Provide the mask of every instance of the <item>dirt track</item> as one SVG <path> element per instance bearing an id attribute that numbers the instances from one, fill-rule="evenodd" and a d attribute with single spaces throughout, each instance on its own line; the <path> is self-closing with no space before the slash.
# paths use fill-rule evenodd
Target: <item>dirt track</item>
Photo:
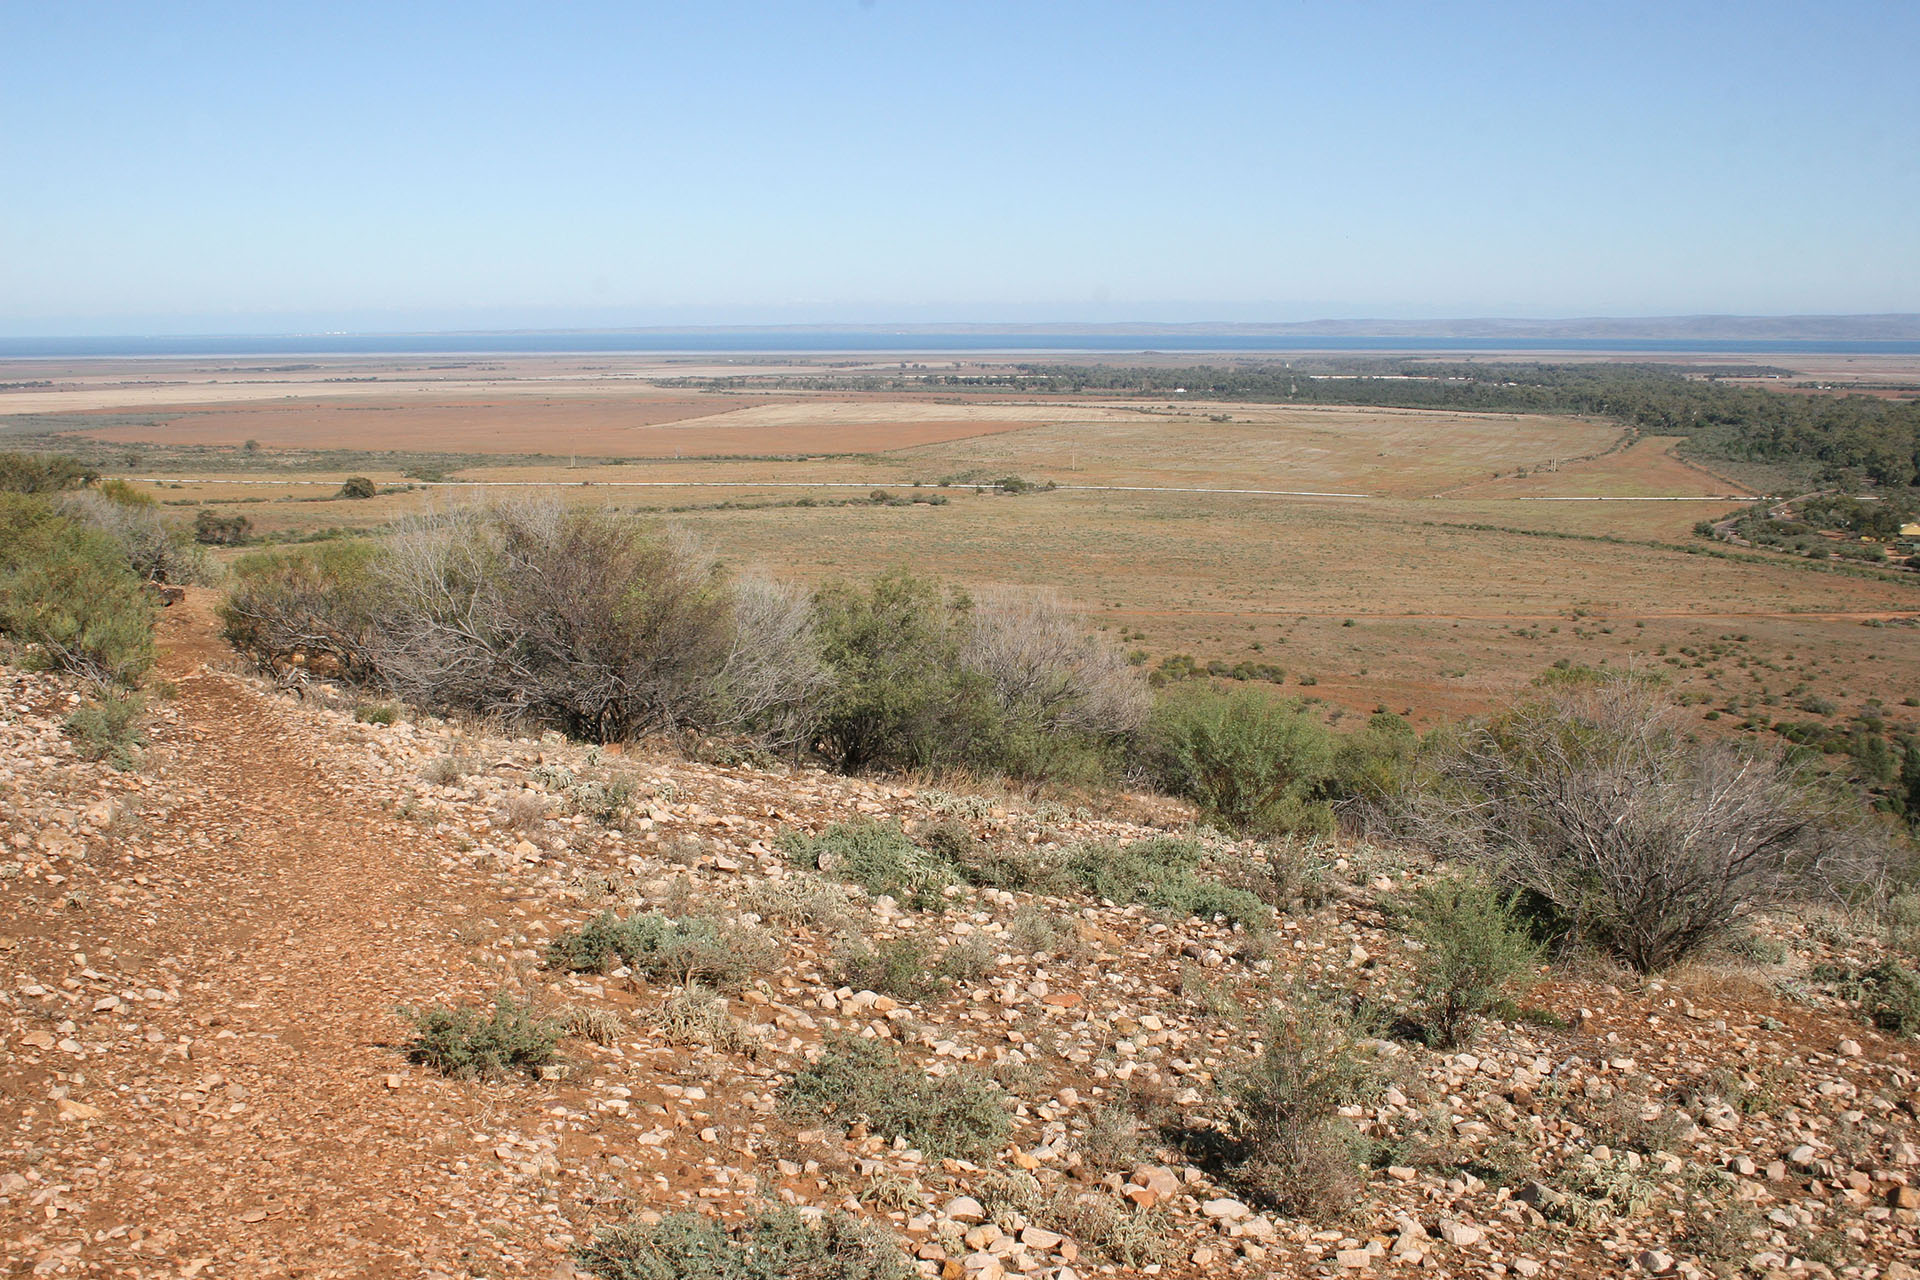
<path id="1" fill-rule="evenodd" d="M 270 699 L 223 672 L 204 600 L 167 613 L 159 674 L 178 685 L 177 715 L 157 733 L 150 770 L 184 801 L 143 810 L 145 828 L 117 897 L 53 916 L 59 940 L 73 947 L 71 974 L 42 966 L 30 974 L 51 993 L 20 1000 L 53 1043 L 38 1056 L 30 1039 L 0 1056 L 4 1116 L 16 1146 L 0 1173 L 25 1171 L 21 1157 L 38 1150 L 40 1182 L 0 1213 L 0 1253 L 20 1274 L 92 1269 L 120 1275 L 416 1276 L 444 1269 L 552 1270 L 559 1245 L 541 1239 L 561 1227 L 522 1185 L 512 1206 L 505 1167 L 476 1145 L 475 1125 L 536 1128 L 551 1090 L 457 1088 L 406 1065 L 393 1046 L 407 1029 L 395 1006 L 435 1002 L 468 962 L 451 928 L 485 891 L 440 867 L 422 830 L 370 803 L 350 760 L 307 738 Z M 17 969 L 46 921 L 25 896 L 9 897 L 0 932 L 21 949 Z"/>

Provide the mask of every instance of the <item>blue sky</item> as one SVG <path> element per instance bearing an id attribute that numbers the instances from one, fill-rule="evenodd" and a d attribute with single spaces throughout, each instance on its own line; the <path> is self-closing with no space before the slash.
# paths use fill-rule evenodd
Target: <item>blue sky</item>
<path id="1" fill-rule="evenodd" d="M 904 0 L 572 5 L 0 3 L 0 334 L 35 334 L 923 320 L 1286 320 L 1333 317 L 1920 311 L 1920 3 L 1613 3 L 909 3 Z"/>

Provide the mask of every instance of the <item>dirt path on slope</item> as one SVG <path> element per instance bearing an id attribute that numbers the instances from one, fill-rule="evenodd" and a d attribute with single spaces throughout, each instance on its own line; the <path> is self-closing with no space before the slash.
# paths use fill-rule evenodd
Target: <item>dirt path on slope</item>
<path id="1" fill-rule="evenodd" d="M 7 901 L 16 950 L 0 958 L 7 980 L 35 979 L 48 993 L 17 1000 L 42 1032 L 8 1042 L 0 1056 L 0 1116 L 15 1133 L 0 1169 L 15 1193 L 0 1200 L 1 1273 L 185 1276 L 395 1276 L 550 1273 L 564 1255 L 565 1222 L 493 1155 L 500 1130 L 536 1129 L 555 1085 L 456 1086 L 406 1064 L 395 1047 L 408 1030 L 395 1010 L 475 988 L 474 960 L 453 929 L 470 910 L 500 910 L 498 898 L 439 858 L 430 833 L 383 808 L 363 760 L 332 750 L 272 700 L 227 672 L 207 599 L 196 599 L 163 615 L 158 676 L 177 685 L 177 720 L 158 726 L 145 773 L 180 803 L 144 811 L 120 910 L 102 902 L 43 921 L 23 920 Z"/>

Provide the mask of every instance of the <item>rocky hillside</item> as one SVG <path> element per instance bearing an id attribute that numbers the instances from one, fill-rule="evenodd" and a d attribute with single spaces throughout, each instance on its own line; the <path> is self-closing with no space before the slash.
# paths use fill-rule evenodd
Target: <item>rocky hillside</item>
<path id="1" fill-rule="evenodd" d="M 1328 994 L 1391 1012 L 1415 958 L 1394 908 L 1432 869 L 1414 856 L 1357 844 L 1282 858 L 1201 832 L 1195 882 L 1256 891 L 1281 909 L 1229 924 L 1236 896 L 1113 905 L 1028 873 L 1084 852 L 1195 832 L 1183 814 L 1145 797 L 1103 813 L 852 780 L 763 762 L 723 766 L 398 719 L 317 688 L 278 690 L 238 670 L 198 598 L 164 616 L 161 674 L 172 683 L 133 771 L 80 759 L 60 724 L 78 693 L 58 678 L 0 666 L 0 1250 L 10 1274 L 418 1276 L 621 1274 L 595 1236 L 621 1224 L 633 1240 L 691 1210 L 729 1224 L 784 1205 L 806 1220 L 877 1224 L 924 1276 L 1250 1275 L 1824 1275 L 1911 1278 L 1920 1249 L 1920 1082 L 1914 1042 L 1878 1031 L 1815 966 L 1870 967 L 1883 940 L 1838 918 L 1767 921 L 1744 956 L 1651 981 L 1558 969 L 1462 1049 L 1435 1053 L 1380 1020 L 1338 1050 L 1376 1085 L 1345 1109 L 1363 1170 L 1352 1192 L 1295 1218 L 1239 1178 L 1228 1133 L 1230 1084 L 1266 1045 L 1264 1011 Z M 416 1014 L 504 997 L 567 1034 L 517 1073 L 446 1076 L 418 1051 Z M 818 1276 L 888 1275 L 870 1231 Z M 943 857 L 1003 867 L 997 886 L 937 875 Z M 688 1255 L 633 1276 L 719 1276 Z M 857 885 L 904 875 L 893 893 Z"/>

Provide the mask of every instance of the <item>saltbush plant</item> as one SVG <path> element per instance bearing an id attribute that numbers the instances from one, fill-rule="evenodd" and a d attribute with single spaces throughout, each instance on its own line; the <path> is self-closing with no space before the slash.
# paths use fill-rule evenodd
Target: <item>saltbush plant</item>
<path id="1" fill-rule="evenodd" d="M 63 729 L 83 759 L 103 761 L 122 771 L 137 765 L 143 740 L 141 726 L 146 707 L 145 700 L 140 694 L 108 691 L 97 700 L 84 703 L 64 718 Z"/>
<path id="2" fill-rule="evenodd" d="M 889 895 L 920 910 L 941 904 L 944 890 L 961 879 L 954 865 L 913 841 L 899 824 L 866 820 L 831 825 L 817 835 L 788 830 L 780 839 L 780 846 L 795 864 L 855 883 L 874 895 Z"/>
<path id="3" fill-rule="evenodd" d="M 552 1060 L 563 1029 L 557 1021 L 534 1015 L 530 1006 L 501 991 L 489 1012 L 469 1006 L 439 1007 L 422 1011 L 401 1010 L 415 1027 L 415 1034 L 405 1050 L 409 1061 L 425 1065 L 449 1076 L 462 1079 L 489 1079 L 515 1074 L 535 1074 Z"/>
<path id="4" fill-rule="evenodd" d="M 602 1228 L 574 1255 L 582 1271 L 605 1280 L 911 1280 L 917 1273 L 891 1234 L 883 1227 L 836 1210 L 811 1223 L 789 1208 L 767 1210 L 731 1228 L 696 1212 L 676 1212 L 651 1222 L 639 1220 Z"/>
<path id="5" fill-rule="evenodd" d="M 962 1070 L 935 1079 L 906 1063 L 892 1046 L 873 1040 L 842 1036 L 828 1040 L 820 1057 L 796 1072 L 781 1093 L 781 1106 L 790 1116 L 831 1120 L 842 1125 L 864 1120 L 876 1133 L 888 1138 L 903 1138 L 932 1158 L 975 1158 L 1003 1146 L 1011 1129 L 1009 1098 L 995 1085 L 977 1074 Z"/>
<path id="6" fill-rule="evenodd" d="M 600 972 L 618 964 L 655 979 L 684 984 L 695 982 L 729 984 L 770 966 L 776 957 L 772 943 L 761 933 L 706 916 L 669 916 L 655 911 L 622 917 L 605 911 L 582 926 L 559 935 L 546 948 L 548 966 L 575 972 Z"/>
<path id="7" fill-rule="evenodd" d="M 1431 1048 L 1450 1049 L 1462 1043 L 1481 1019 L 1500 1008 L 1521 992 L 1540 960 L 1540 948 L 1510 900 L 1482 875 L 1454 874 L 1417 888 L 1404 912 L 1404 923 L 1411 937 L 1421 945 L 1414 964 L 1414 1013 Z"/>
<path id="8" fill-rule="evenodd" d="M 1091 896 L 1119 904 L 1141 903 L 1172 914 L 1208 918 L 1223 916 L 1230 922 L 1258 929 L 1270 924 L 1273 910 L 1255 894 L 1197 874 L 1206 849 L 1196 840 L 1166 836 L 1118 845 L 1096 841 L 1078 845 L 1067 851 L 1064 872 L 1068 882 Z"/>

